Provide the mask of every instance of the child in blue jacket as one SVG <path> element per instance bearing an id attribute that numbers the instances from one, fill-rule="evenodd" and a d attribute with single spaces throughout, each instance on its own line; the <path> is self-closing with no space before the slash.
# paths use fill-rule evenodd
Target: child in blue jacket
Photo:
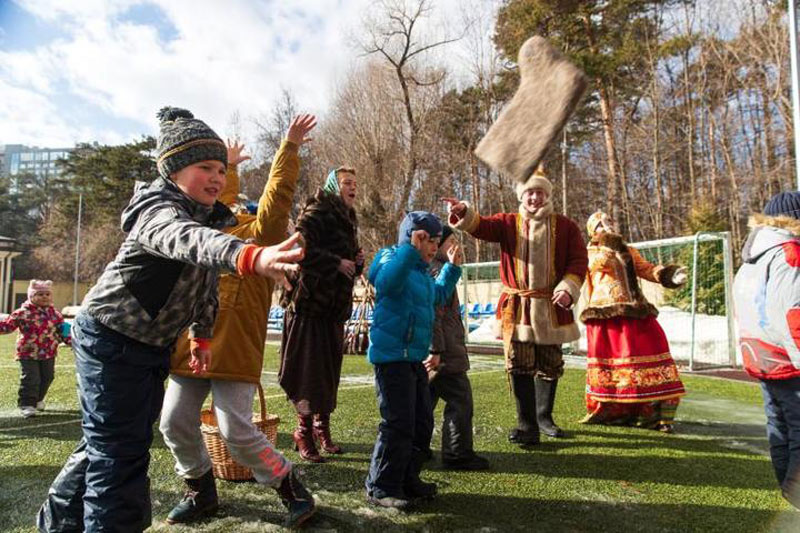
<path id="1" fill-rule="evenodd" d="M 408 214 L 400 225 L 397 245 L 379 250 L 370 268 L 369 280 L 376 290 L 376 301 L 367 357 L 374 366 L 376 391 L 381 417 L 376 441 L 366 482 L 367 500 L 374 505 L 404 509 L 414 499 L 432 497 L 436 492 L 436 484 L 422 482 L 418 476 L 432 437 L 433 425 L 432 407 L 426 368 L 431 366 L 428 356 L 435 316 L 434 305 L 440 305 L 449 299 L 460 276 L 460 250 L 455 246 L 448 254 L 449 261 L 434 281 L 428 273 L 429 264 L 436 254 L 443 226 L 436 216 L 428 212 L 416 211 Z"/>

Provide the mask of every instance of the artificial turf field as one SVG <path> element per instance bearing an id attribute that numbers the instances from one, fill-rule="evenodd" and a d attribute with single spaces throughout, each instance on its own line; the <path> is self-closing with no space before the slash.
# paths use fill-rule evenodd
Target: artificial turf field
<path id="1" fill-rule="evenodd" d="M 320 465 L 297 464 L 303 479 L 316 495 L 319 511 L 306 528 L 312 531 L 623 531 L 718 531 L 723 532 L 800 531 L 800 515 L 781 499 L 766 452 L 760 391 L 754 384 L 684 375 L 688 395 L 678 410 L 677 434 L 667 436 L 653 431 L 576 424 L 583 414 L 583 370 L 569 368 L 560 383 L 555 412 L 556 421 L 572 435 L 564 440 L 548 439 L 529 452 L 507 442 L 506 437 L 516 418 L 499 357 L 474 356 L 471 377 L 475 401 L 475 448 L 493 463 L 491 472 L 450 472 L 442 470 L 438 458 L 429 464 L 422 478 L 439 483 L 440 495 L 409 513 L 374 508 L 365 504 L 363 485 L 378 420 L 370 367 L 361 356 L 346 356 L 337 410 L 332 419 L 333 437 L 347 452 Z M 46 412 L 27 420 L 21 419 L 15 404 L 19 373 L 13 354 L 14 335 L 0 336 L 0 531 L 34 531 L 34 516 L 49 486 L 80 437 L 72 351 L 62 347 Z M 252 483 L 218 482 L 221 505 L 218 515 L 192 527 L 164 525 L 163 519 L 182 494 L 182 484 L 172 471 L 172 459 L 157 430 L 150 470 L 152 489 L 154 531 L 279 531 L 285 513 L 274 491 Z M 267 345 L 263 380 L 269 411 L 281 417 L 278 447 L 295 461 L 299 457 L 290 448 L 294 417 L 276 382 L 277 346 Z M 440 434 L 437 427 L 433 448 L 438 451 Z M 435 417 L 440 424 L 441 405 Z"/>

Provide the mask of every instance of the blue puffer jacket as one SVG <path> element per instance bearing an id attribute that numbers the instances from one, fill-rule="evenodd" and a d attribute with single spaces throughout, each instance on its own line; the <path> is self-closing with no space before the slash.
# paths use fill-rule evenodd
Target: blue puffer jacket
<path id="1" fill-rule="evenodd" d="M 379 250 L 370 268 L 369 280 L 376 290 L 376 300 L 367 358 L 371 364 L 381 364 L 402 361 L 417 362 L 422 361 L 428 356 L 435 314 L 433 305 L 441 305 L 449 299 L 461 274 L 461 269 L 447 262 L 435 280 L 428 274 L 428 264 L 423 261 L 418 251 L 408 243 Z"/>

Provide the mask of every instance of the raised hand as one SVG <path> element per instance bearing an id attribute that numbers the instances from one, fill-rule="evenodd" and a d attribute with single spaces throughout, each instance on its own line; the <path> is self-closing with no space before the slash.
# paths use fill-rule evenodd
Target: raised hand
<path id="1" fill-rule="evenodd" d="M 422 245 L 429 239 L 429 235 L 427 231 L 420 229 L 412 232 L 411 237 L 411 245 L 421 252 L 422 252 Z"/>
<path id="2" fill-rule="evenodd" d="M 455 198 L 449 197 L 444 197 L 440 199 L 448 204 L 448 210 L 450 215 L 458 219 L 463 218 L 466 213 L 467 207 L 465 203 Z"/>
<path id="3" fill-rule="evenodd" d="M 295 117 L 290 125 L 286 136 L 287 140 L 300 146 L 305 143 L 314 139 L 306 135 L 316 126 L 317 122 L 316 117 L 310 114 L 302 114 Z"/>
<path id="4" fill-rule="evenodd" d="M 298 232 L 282 242 L 276 245 L 263 248 L 259 254 L 255 262 L 254 270 L 257 275 L 271 278 L 282 284 L 287 290 L 292 288 L 286 277 L 286 274 L 299 271 L 300 267 L 297 263 L 304 258 L 304 243 L 301 234 Z"/>
<path id="5" fill-rule="evenodd" d="M 681 285 L 685 284 L 688 280 L 687 267 L 679 267 L 674 273 L 671 280 L 674 285 Z"/>
<path id="6" fill-rule="evenodd" d="M 447 252 L 448 261 L 456 266 L 461 266 L 463 259 L 463 254 L 460 245 L 453 245 Z"/>
<path id="7" fill-rule="evenodd" d="M 244 161 L 252 158 L 248 155 L 242 155 L 242 151 L 244 150 L 245 146 L 244 144 L 240 144 L 238 140 L 232 142 L 228 138 L 227 145 L 227 157 L 228 165 L 235 166 Z"/>

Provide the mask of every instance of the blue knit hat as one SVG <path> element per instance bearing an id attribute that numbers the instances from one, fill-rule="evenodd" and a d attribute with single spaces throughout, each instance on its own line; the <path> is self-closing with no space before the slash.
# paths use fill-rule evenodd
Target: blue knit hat
<path id="1" fill-rule="evenodd" d="M 764 209 L 764 214 L 770 216 L 789 216 L 800 220 L 800 192 L 796 191 L 784 191 L 773 196 L 767 203 Z"/>
<path id="2" fill-rule="evenodd" d="M 408 213 L 401 223 L 399 228 L 398 237 L 398 244 L 411 243 L 411 234 L 415 231 L 420 230 L 424 230 L 432 237 L 439 237 L 442 233 L 442 224 L 439 218 L 432 213 L 424 211 L 413 211 Z"/>

